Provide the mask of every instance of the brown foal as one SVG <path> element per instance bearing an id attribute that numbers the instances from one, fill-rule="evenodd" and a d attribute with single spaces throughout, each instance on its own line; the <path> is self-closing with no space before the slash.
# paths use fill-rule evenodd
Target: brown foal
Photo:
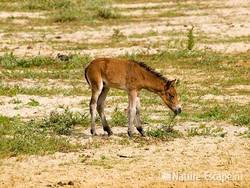
<path id="1" fill-rule="evenodd" d="M 104 102 L 106 98 L 108 92 L 110 88 L 115 88 L 124 90 L 128 92 L 128 97 L 129 101 L 128 108 L 128 135 L 131 137 L 133 134 L 133 123 L 135 123 L 135 126 L 142 136 L 145 136 L 144 131 L 141 125 L 140 116 L 140 105 L 139 92 L 141 89 L 145 89 L 155 93 L 159 95 L 167 106 L 177 115 L 177 114 L 181 113 L 181 107 L 178 102 L 177 93 L 174 85 L 176 80 L 169 80 L 145 64 L 140 62 L 110 58 L 100 58 L 92 61 L 85 69 L 85 77 L 92 90 L 92 94 L 90 102 L 91 126 L 91 134 L 96 136 L 95 122 L 96 114 L 96 110 L 100 116 L 103 128 L 108 134 L 109 136 L 113 134 L 111 129 L 108 124 L 104 112 Z"/>

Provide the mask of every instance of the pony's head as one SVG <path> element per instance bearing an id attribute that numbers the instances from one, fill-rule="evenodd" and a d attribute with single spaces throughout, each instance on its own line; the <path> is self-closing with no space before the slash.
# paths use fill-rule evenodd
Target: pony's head
<path id="1" fill-rule="evenodd" d="M 175 78 L 174 80 L 170 80 L 166 81 L 165 86 L 164 84 L 164 88 L 160 93 L 160 95 L 165 104 L 173 111 L 176 115 L 181 113 L 182 109 L 179 103 L 178 97 L 175 86 L 176 80 Z"/>

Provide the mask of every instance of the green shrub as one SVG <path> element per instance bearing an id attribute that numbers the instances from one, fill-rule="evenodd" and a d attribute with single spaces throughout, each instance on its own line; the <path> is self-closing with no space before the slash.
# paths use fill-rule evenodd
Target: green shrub
<path id="1" fill-rule="evenodd" d="M 188 40 L 187 41 L 187 48 L 188 50 L 192 50 L 194 46 L 195 42 L 194 44 L 194 38 L 193 31 L 194 27 L 193 25 L 191 29 L 189 29 L 187 36 Z"/>

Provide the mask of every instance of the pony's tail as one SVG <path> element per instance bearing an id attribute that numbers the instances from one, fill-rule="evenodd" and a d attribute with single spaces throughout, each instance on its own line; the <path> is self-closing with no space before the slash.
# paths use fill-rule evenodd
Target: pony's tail
<path id="1" fill-rule="evenodd" d="M 88 84 L 89 86 L 90 84 L 90 83 L 87 77 L 87 73 L 88 67 L 86 67 L 85 70 L 84 75 L 86 80 Z"/>

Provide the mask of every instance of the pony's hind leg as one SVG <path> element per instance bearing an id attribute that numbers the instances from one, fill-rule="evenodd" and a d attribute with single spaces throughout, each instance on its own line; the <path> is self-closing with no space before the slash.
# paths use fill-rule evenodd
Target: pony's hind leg
<path id="1" fill-rule="evenodd" d="M 93 136 L 98 134 L 96 134 L 96 130 L 95 123 L 96 117 L 97 101 L 100 94 L 102 90 L 102 85 L 98 86 L 100 87 L 92 87 L 92 94 L 90 102 L 90 106 L 89 104 L 90 108 L 91 120 L 91 133 Z"/>
<path id="2" fill-rule="evenodd" d="M 143 136 L 145 136 L 145 134 L 141 124 L 140 115 L 140 101 L 139 97 L 137 97 L 136 102 L 136 112 L 135 121 L 135 125 L 139 133 Z"/>
<path id="3" fill-rule="evenodd" d="M 97 110 L 99 115 L 101 119 L 102 124 L 104 131 L 105 131 L 108 133 L 108 137 L 109 136 L 113 134 L 111 129 L 108 124 L 104 113 L 104 106 L 105 106 L 104 104 L 107 94 L 109 90 L 109 88 L 107 87 L 103 87 L 102 91 L 98 99 L 97 104 Z"/>

